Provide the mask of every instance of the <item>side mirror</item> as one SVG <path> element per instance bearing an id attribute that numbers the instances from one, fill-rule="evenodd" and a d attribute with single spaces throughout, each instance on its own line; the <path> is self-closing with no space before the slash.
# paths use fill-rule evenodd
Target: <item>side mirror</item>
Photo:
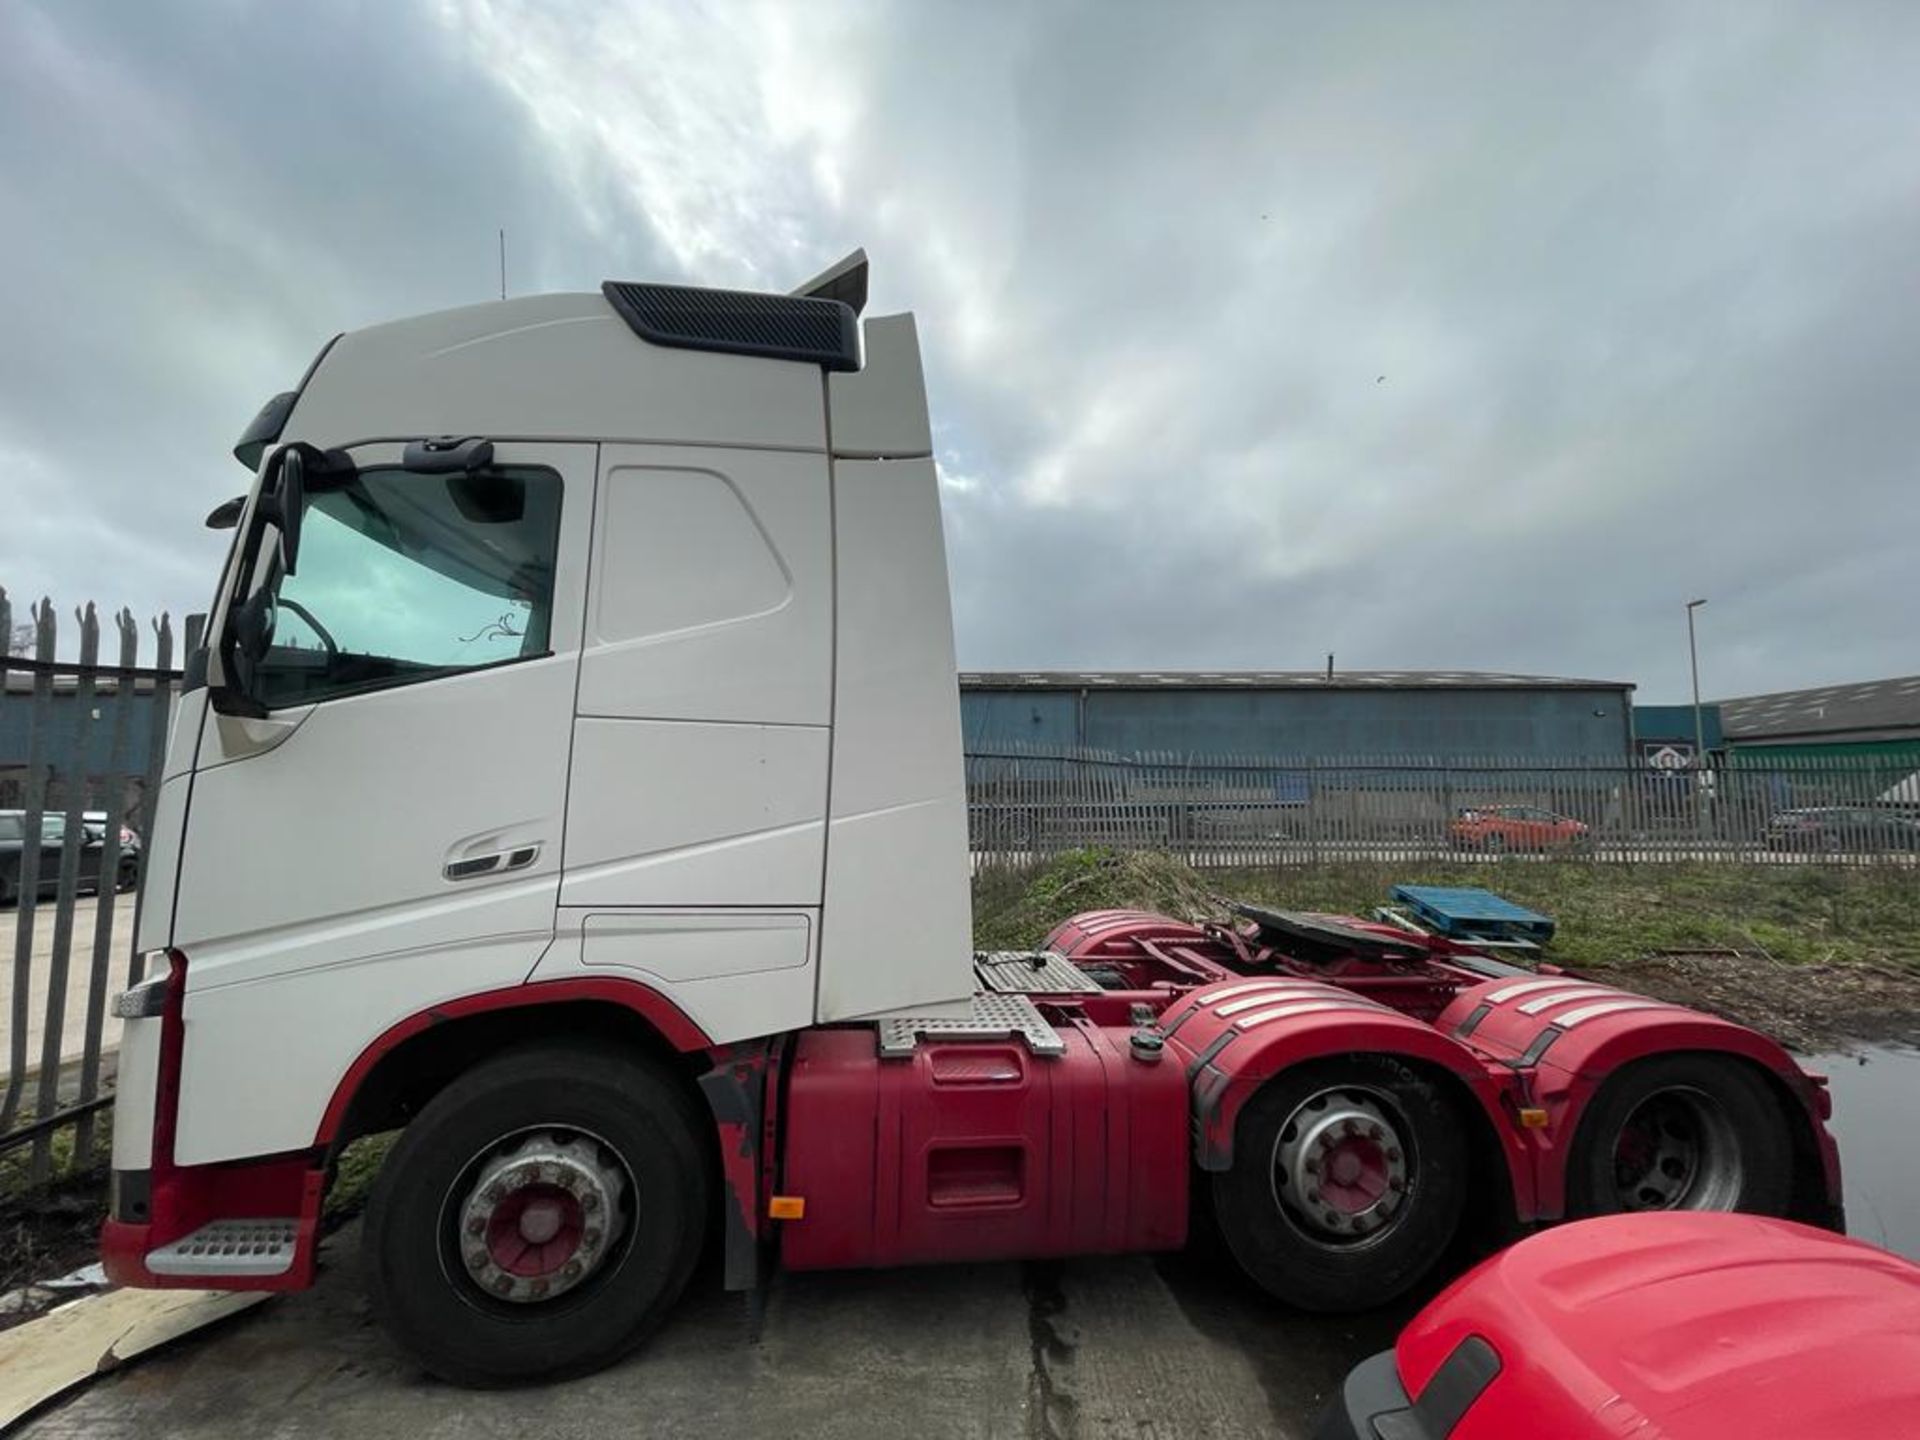
<path id="1" fill-rule="evenodd" d="M 242 495 L 233 497 L 217 506 L 207 515 L 205 523 L 206 528 L 214 530 L 230 530 L 237 526 L 245 507 L 246 497 Z"/>
<path id="2" fill-rule="evenodd" d="M 272 523 L 277 529 L 280 567 L 283 574 L 291 575 L 295 573 L 305 492 L 306 460 L 297 446 L 289 446 L 279 455 L 276 475 L 262 494 L 256 510 L 257 523 Z"/>
<path id="3" fill-rule="evenodd" d="M 228 621 L 228 640 L 223 657 L 229 683 L 209 689 L 209 702 L 217 712 L 262 717 L 268 712 L 252 695 L 258 664 L 271 646 L 276 623 L 276 601 L 270 590 L 261 587 L 231 610 Z"/>
<path id="4" fill-rule="evenodd" d="M 277 616 L 275 599 L 271 591 L 263 587 L 248 597 L 234 612 L 233 623 L 236 656 L 245 662 L 249 670 L 263 657 L 272 644 Z"/>

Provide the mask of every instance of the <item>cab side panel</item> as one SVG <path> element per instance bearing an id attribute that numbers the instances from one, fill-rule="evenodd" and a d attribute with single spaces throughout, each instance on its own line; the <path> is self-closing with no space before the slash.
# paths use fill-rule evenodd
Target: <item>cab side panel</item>
<path id="1" fill-rule="evenodd" d="M 834 461 L 838 609 L 831 805 L 818 1019 L 825 1021 L 965 1001 L 972 991 L 969 863 L 957 685 L 937 474 L 930 459 Z M 904 905 L 912 941 L 902 944 Z"/>
<path id="2" fill-rule="evenodd" d="M 572 759 L 560 943 L 535 978 L 591 972 L 632 974 L 672 998 L 718 1040 L 749 1038 L 810 1023 L 826 832 L 833 644 L 831 520 L 826 457 L 818 452 L 622 445 L 604 447 Z"/>

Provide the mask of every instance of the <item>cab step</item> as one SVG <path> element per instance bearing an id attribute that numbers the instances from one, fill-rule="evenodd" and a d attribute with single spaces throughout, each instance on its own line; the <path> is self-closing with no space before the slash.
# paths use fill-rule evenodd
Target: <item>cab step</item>
<path id="1" fill-rule="evenodd" d="M 283 1274 L 292 1268 L 296 1255 L 297 1219 L 231 1219 L 215 1221 L 146 1255 L 147 1269 L 156 1275 L 258 1276 Z"/>

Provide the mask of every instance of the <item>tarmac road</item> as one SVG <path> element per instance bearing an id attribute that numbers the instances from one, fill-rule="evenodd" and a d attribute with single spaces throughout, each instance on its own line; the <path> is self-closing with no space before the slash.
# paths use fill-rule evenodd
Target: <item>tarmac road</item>
<path id="1" fill-rule="evenodd" d="M 1270 1437 L 1305 1440 L 1322 1403 L 1354 1361 L 1386 1346 L 1416 1301 L 1387 1313 L 1333 1319 L 1299 1316 L 1267 1299 L 1216 1253 L 779 1277 L 772 1290 L 761 1342 L 750 1342 L 743 1300 L 720 1293 L 716 1269 L 707 1265 L 664 1330 L 638 1354 L 606 1373 L 564 1385 L 504 1392 L 464 1392 L 425 1378 L 394 1353 L 368 1315 L 358 1275 L 356 1225 L 329 1241 L 326 1272 L 313 1292 L 284 1297 L 105 1377 L 21 1429 L 31 1440 L 156 1440 L 160 1437 L 451 1437 L 761 1436 L 942 1440 L 951 1437 Z"/>

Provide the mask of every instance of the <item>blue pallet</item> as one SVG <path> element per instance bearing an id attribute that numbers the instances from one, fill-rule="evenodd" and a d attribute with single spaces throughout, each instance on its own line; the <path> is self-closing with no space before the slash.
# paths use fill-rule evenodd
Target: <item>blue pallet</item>
<path id="1" fill-rule="evenodd" d="M 1557 923 L 1551 918 L 1518 905 L 1482 888 L 1396 885 L 1391 894 L 1409 908 L 1421 926 L 1454 939 L 1522 940 L 1544 945 L 1552 939 Z"/>

